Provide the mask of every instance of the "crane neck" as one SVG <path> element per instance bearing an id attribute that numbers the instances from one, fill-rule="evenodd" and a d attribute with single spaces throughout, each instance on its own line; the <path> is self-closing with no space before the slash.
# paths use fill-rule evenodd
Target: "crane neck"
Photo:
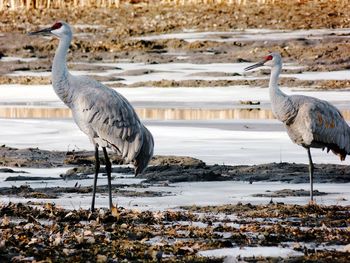
<path id="1" fill-rule="evenodd" d="M 279 97 L 284 97 L 287 95 L 281 91 L 278 85 L 279 76 L 281 72 L 282 68 L 282 63 L 278 63 L 278 64 L 273 66 L 271 70 L 271 74 L 269 84 L 270 97 L 272 101 L 274 98 Z"/>
<path id="2" fill-rule="evenodd" d="M 59 44 L 54 57 L 52 69 L 52 78 L 53 82 L 55 82 L 61 79 L 65 76 L 67 77 L 68 75 L 68 70 L 66 62 L 66 58 L 70 43 L 72 38 L 69 36 L 65 36 L 67 37 L 62 37 L 59 42 Z"/>
<path id="3" fill-rule="evenodd" d="M 282 63 L 281 62 L 272 67 L 270 80 L 269 87 L 270 98 L 272 111 L 275 117 L 279 120 L 286 124 L 290 123 L 294 120 L 295 116 L 295 112 L 293 104 L 289 98 L 289 96 L 281 91 L 278 85 L 278 81 L 279 77 L 282 67 Z"/>
<path id="4" fill-rule="evenodd" d="M 53 87 L 56 93 L 65 104 L 70 105 L 71 101 L 71 97 L 72 91 L 70 91 L 69 80 L 69 72 L 67 67 L 66 58 L 69 47 L 72 39 L 72 35 L 67 35 L 60 38 L 59 44 L 54 57 L 52 68 L 52 81 Z"/>

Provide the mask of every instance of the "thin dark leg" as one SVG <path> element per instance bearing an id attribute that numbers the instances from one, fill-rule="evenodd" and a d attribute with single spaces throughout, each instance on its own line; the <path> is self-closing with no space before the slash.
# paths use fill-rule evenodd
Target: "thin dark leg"
<path id="1" fill-rule="evenodd" d="M 93 189 L 93 194 L 91 207 L 91 211 L 93 211 L 95 206 L 95 197 L 96 193 L 97 181 L 100 165 L 99 154 L 98 150 L 98 146 L 96 144 L 95 146 L 95 173 Z"/>
<path id="2" fill-rule="evenodd" d="M 112 199 L 111 182 L 111 174 L 112 168 L 110 160 L 108 156 L 108 155 L 107 151 L 105 147 L 102 147 L 104 154 L 106 167 L 106 171 L 108 180 L 108 184 L 109 200 L 109 206 L 111 210 L 112 208 Z"/>
<path id="3" fill-rule="evenodd" d="M 309 161 L 309 169 L 310 185 L 310 201 L 313 202 L 313 180 L 314 166 L 312 160 L 310 149 L 311 148 L 307 148 L 308 155 Z"/>

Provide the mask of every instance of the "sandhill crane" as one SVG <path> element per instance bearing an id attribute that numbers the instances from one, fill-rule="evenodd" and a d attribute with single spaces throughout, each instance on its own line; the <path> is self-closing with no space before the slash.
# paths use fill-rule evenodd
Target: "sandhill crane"
<path id="1" fill-rule="evenodd" d="M 54 90 L 60 99 L 71 109 L 74 121 L 83 132 L 87 134 L 90 140 L 95 147 L 95 171 L 91 209 L 94 211 L 97 180 L 100 166 L 99 155 L 99 147 L 102 147 L 105 159 L 108 183 L 109 199 L 109 207 L 112 208 L 111 179 L 111 163 L 107 152 L 106 147 L 110 148 L 117 152 L 127 162 L 133 162 L 135 167 L 135 176 L 142 172 L 147 166 L 153 154 L 154 141 L 152 135 L 148 130 L 141 122 L 130 103 L 121 94 L 86 76 L 74 76 L 69 73 L 66 63 L 66 57 L 72 38 L 72 31 L 70 26 L 62 21 L 58 21 L 53 26 L 38 31 L 29 33 L 29 35 L 52 35 L 59 38 L 59 44 L 54 57 L 52 68 L 52 82 Z"/>
<path id="2" fill-rule="evenodd" d="M 326 101 L 315 98 L 310 96 L 294 95 L 289 96 L 281 91 L 278 86 L 278 80 L 282 67 L 282 59 L 279 53 L 271 53 L 262 61 L 244 69 L 249 70 L 266 65 L 271 67 L 271 73 L 269 85 L 269 92 L 273 113 L 278 120 L 282 121 L 286 128 L 290 139 L 295 143 L 303 147 L 307 150 L 309 162 L 310 190 L 310 197 L 312 203 L 313 201 L 313 179 L 314 167 L 311 155 L 310 148 L 320 148 L 330 150 L 339 157 L 343 161 L 350 152 L 350 128 L 337 108 Z"/>

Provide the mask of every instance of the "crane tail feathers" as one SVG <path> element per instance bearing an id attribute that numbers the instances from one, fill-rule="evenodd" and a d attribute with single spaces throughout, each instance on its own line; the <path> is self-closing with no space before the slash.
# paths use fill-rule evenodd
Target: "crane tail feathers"
<path id="1" fill-rule="evenodd" d="M 332 152 L 336 155 L 339 156 L 340 160 L 343 161 L 346 159 L 347 153 L 343 150 L 338 151 L 340 150 L 333 150 L 332 148 Z"/>
<path id="2" fill-rule="evenodd" d="M 154 142 L 153 137 L 149 130 L 145 127 L 143 127 L 143 140 L 141 148 L 138 154 L 134 160 L 135 172 L 135 176 L 136 176 L 142 173 L 146 168 L 153 155 Z"/>

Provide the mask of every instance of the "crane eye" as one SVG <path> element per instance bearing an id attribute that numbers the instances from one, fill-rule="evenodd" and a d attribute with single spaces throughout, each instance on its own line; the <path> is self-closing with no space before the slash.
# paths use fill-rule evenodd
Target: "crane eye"
<path id="1" fill-rule="evenodd" d="M 63 25 L 61 24 L 63 23 L 57 22 L 52 26 L 52 30 L 60 29 L 59 28 Z"/>

